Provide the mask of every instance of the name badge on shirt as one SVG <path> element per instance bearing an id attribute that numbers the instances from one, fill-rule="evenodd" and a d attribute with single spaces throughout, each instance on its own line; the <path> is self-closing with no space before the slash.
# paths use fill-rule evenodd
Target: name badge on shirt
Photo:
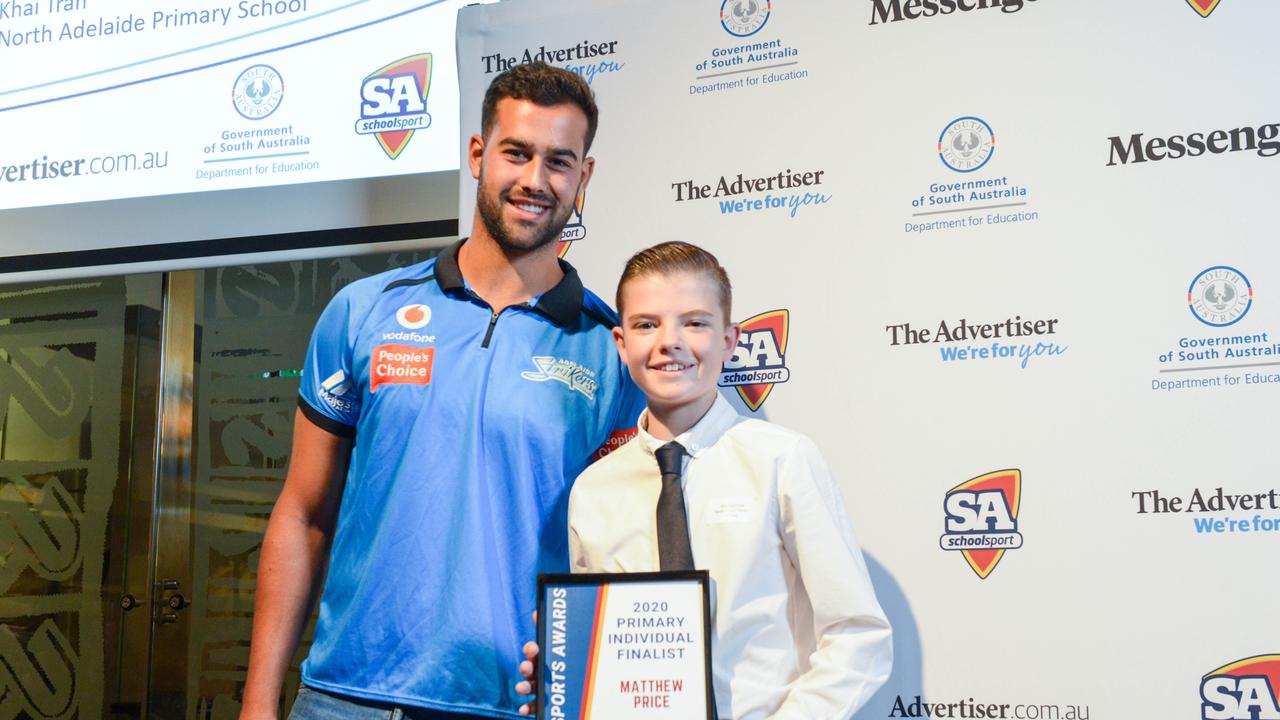
<path id="1" fill-rule="evenodd" d="M 706 522 L 710 525 L 740 523 L 747 522 L 755 507 L 755 498 L 748 496 L 732 496 L 713 499 L 709 505 L 709 511 Z"/>

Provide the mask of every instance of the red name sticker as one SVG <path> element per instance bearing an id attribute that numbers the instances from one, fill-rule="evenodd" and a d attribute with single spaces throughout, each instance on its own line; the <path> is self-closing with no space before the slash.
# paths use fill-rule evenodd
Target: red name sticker
<path id="1" fill-rule="evenodd" d="M 409 384 L 426 385 L 430 383 L 435 349 L 401 345 L 388 344 L 375 347 L 371 357 L 370 392 L 376 392 L 380 385 L 389 384 Z"/>

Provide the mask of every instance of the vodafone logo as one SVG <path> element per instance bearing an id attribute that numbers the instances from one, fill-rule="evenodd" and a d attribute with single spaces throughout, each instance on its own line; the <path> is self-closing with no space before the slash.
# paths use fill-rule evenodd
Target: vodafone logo
<path id="1" fill-rule="evenodd" d="M 415 330 L 425 327 L 430 321 L 432 313 L 430 307 L 424 304 L 405 305 L 396 312 L 396 318 L 399 324 L 406 329 Z"/>

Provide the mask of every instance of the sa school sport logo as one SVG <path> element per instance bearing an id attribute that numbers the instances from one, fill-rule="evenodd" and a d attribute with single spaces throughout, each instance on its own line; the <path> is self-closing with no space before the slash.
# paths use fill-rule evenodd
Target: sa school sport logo
<path id="1" fill-rule="evenodd" d="M 722 370 L 719 381 L 720 387 L 734 387 L 747 407 L 754 413 L 760 408 L 771 393 L 774 386 L 789 381 L 789 372 L 785 362 L 789 330 L 789 310 L 779 309 L 759 314 L 740 323 L 741 333 L 733 354 Z"/>
<path id="2" fill-rule="evenodd" d="M 250 67 L 241 72 L 233 84 L 232 95 L 233 106 L 242 117 L 251 120 L 261 120 L 274 113 L 284 98 L 284 84 L 280 73 L 268 65 L 258 64 Z"/>
<path id="3" fill-rule="evenodd" d="M 1252 306 L 1254 293 L 1250 281 L 1239 271 L 1224 264 L 1204 269 L 1192 280 L 1187 292 L 1187 300 L 1190 311 L 1199 322 L 1215 327 L 1224 327 L 1236 323 L 1246 315 Z"/>
<path id="4" fill-rule="evenodd" d="M 1202 720 L 1268 720 L 1280 718 L 1280 653 L 1256 656 L 1232 662 L 1205 675 L 1200 683 L 1200 693 L 1202 701 Z"/>
<path id="5" fill-rule="evenodd" d="M 944 499 L 945 522 L 944 533 L 940 539 L 941 549 L 948 551 L 959 551 L 979 578 L 986 579 L 993 571 L 1007 550 L 1021 548 L 1023 539 L 1018 529 L 1021 488 L 1021 472 L 1017 469 L 1007 469 L 988 473 L 962 483 L 948 490 Z"/>
<path id="6" fill-rule="evenodd" d="M 771 0 L 724 0 L 721 6 L 720 15 L 721 24 L 729 34 L 739 37 L 745 37 L 753 35 L 761 29 L 768 20 L 771 12 Z"/>
<path id="7" fill-rule="evenodd" d="M 585 207 L 585 199 L 586 191 L 582 190 L 576 198 L 572 216 L 561 232 L 558 251 L 558 256 L 563 259 L 567 254 L 572 244 L 586 238 L 587 232 L 583 222 L 583 211 Z"/>
<path id="8" fill-rule="evenodd" d="M 432 53 L 423 53 L 398 60 L 372 73 L 363 80 L 361 86 L 360 119 L 356 121 L 355 132 L 362 135 L 374 135 L 382 149 L 390 159 L 395 160 L 407 146 L 415 131 L 430 127 L 432 117 L 427 111 L 427 99 L 430 88 L 432 69 Z"/>
<path id="9" fill-rule="evenodd" d="M 938 155 L 944 165 L 955 172 L 966 173 L 973 172 L 981 168 L 989 161 L 995 150 L 996 138 L 990 125 L 980 118 L 973 116 L 966 116 L 955 119 L 946 125 L 939 136 L 937 144 Z"/>
<path id="10" fill-rule="evenodd" d="M 1185 0 L 1189 5 L 1205 19 L 1216 9 L 1221 0 Z"/>

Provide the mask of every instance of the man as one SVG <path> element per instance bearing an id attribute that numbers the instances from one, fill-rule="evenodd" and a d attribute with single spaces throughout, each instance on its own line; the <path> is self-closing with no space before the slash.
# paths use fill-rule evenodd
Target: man
<path id="1" fill-rule="evenodd" d="M 426 262 L 359 281 L 340 291 L 317 322 L 303 373 L 290 470 L 269 524 L 261 556 L 251 655 L 241 718 L 275 718 L 280 687 L 329 559 L 319 621 L 293 717 L 384 717 L 398 709 L 416 718 L 518 717 L 511 656 L 532 633 L 536 572 L 567 570 L 565 511 L 569 486 L 598 449 L 630 428 L 644 404 L 610 344 L 616 318 L 601 300 L 583 289 L 574 269 L 557 258 L 558 236 L 595 168 L 589 152 L 598 115 L 589 87 L 573 73 L 539 63 L 518 67 L 495 78 L 484 99 L 481 133 L 469 140 L 468 165 L 479 183 L 473 235 Z"/>

